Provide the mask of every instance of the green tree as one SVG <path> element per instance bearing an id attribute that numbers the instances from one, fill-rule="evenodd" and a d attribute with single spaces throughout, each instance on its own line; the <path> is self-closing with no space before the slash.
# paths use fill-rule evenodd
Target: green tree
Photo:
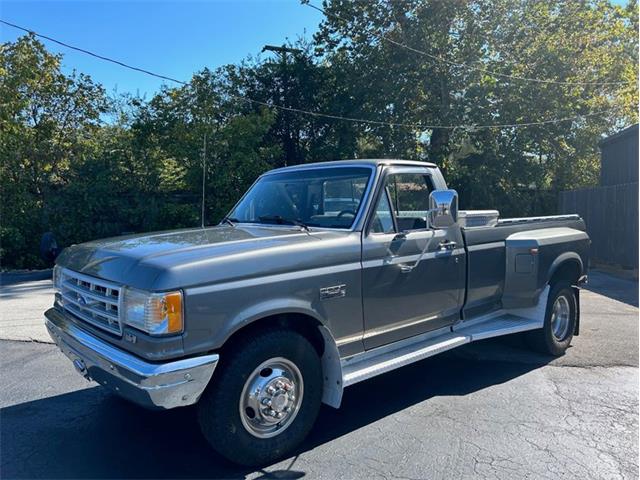
<path id="1" fill-rule="evenodd" d="M 215 72 L 206 69 L 194 75 L 187 85 L 177 88 L 165 88 L 140 109 L 132 125 L 134 143 L 143 151 L 156 150 L 155 170 L 159 176 L 154 183 L 156 189 L 167 191 L 181 190 L 199 194 L 201 190 L 203 154 L 206 140 L 206 223 L 219 221 L 257 176 L 267 170 L 279 153 L 279 147 L 264 140 L 273 123 L 273 114 L 263 107 L 254 111 L 244 109 L 226 93 L 226 73 L 222 69 Z M 147 168 L 154 163 L 148 158 L 141 163 L 140 168 Z"/>
<path id="2" fill-rule="evenodd" d="M 64 75 L 60 69 L 61 56 L 50 54 L 31 34 L 0 46 L 0 177 L 0 256 L 3 267 L 38 267 L 38 244 L 41 233 L 53 229 L 63 245 L 111 235 L 199 225 L 203 162 L 205 156 L 206 222 L 217 222 L 261 172 L 271 168 L 307 162 L 369 157 L 396 157 L 435 161 L 443 168 L 451 186 L 461 191 L 462 208 L 499 208 L 504 215 L 547 214 L 555 211 L 555 191 L 593 184 L 598 179 L 599 138 L 637 120 L 638 88 L 638 1 L 623 7 L 604 1 L 516 0 L 325 0 L 327 15 L 312 41 L 299 40 L 286 45 L 299 51 L 286 57 L 270 54 L 213 70 L 203 69 L 184 85 L 175 88 L 166 86 L 149 100 L 124 96 L 108 97 L 102 87 L 83 74 Z M 477 128 L 473 126 L 532 122 L 580 115 L 581 119 L 516 128 Z M 302 113 L 296 110 L 328 113 L 337 118 Z M 350 122 L 337 117 L 368 119 L 372 122 Z M 623 82 L 597 85 L 589 82 Z"/>
<path id="3" fill-rule="evenodd" d="M 103 88 L 83 74 L 64 75 L 60 70 L 61 57 L 47 52 L 43 45 L 29 34 L 16 42 L 2 45 L 0 49 L 0 121 L 2 125 L 0 132 L 0 183 L 2 187 L 2 196 L 0 236 L 2 263 L 18 267 L 38 265 L 37 255 L 40 233 L 50 227 L 46 206 L 48 202 L 66 182 L 65 175 L 70 165 L 82 158 L 100 124 L 100 116 L 108 107 Z"/>
<path id="4" fill-rule="evenodd" d="M 360 138 L 367 138 L 366 145 L 379 145 L 381 155 L 401 155 L 438 162 L 456 188 L 476 192 L 465 207 L 495 207 L 515 200 L 519 205 L 527 205 L 527 189 L 565 189 L 594 183 L 598 176 L 598 139 L 621 125 L 636 122 L 638 60 L 637 1 L 625 8 L 603 1 L 591 2 L 483 0 L 467 1 L 378 0 L 366 1 L 331 0 L 323 2 L 327 15 L 315 39 L 324 62 L 339 61 L 351 87 L 351 96 L 364 98 L 358 116 L 392 122 L 428 125 L 479 125 L 508 124 L 570 117 L 602 111 L 606 113 L 578 120 L 521 128 L 481 129 L 467 128 L 447 129 L 443 128 L 411 129 L 396 127 L 360 128 Z M 580 85 L 519 80 L 515 77 L 556 80 L 562 82 L 627 82 L 622 85 Z"/>
<path id="5" fill-rule="evenodd" d="M 353 112 L 354 104 L 359 100 L 348 97 L 344 77 L 339 69 L 330 64 L 315 61 L 313 44 L 300 40 L 285 46 L 298 52 L 274 55 L 270 54 L 260 59 L 250 59 L 237 66 L 230 66 L 225 69 L 226 91 L 235 98 L 250 98 L 257 102 L 235 101 L 236 105 L 246 111 L 257 112 L 264 108 L 264 104 L 282 106 L 288 108 L 332 113 L 336 115 L 347 115 Z M 357 148 L 357 126 L 349 123 L 278 108 L 270 108 L 275 119 L 265 139 L 265 144 L 278 146 L 280 154 L 270 160 L 271 167 L 278 167 L 320 161 L 327 161 L 353 157 Z"/>

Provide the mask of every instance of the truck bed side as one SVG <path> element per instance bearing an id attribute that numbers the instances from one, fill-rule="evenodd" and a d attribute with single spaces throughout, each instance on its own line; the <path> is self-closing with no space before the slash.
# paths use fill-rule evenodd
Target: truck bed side
<path id="1" fill-rule="evenodd" d="M 576 216 L 568 218 L 551 217 L 530 219 L 513 219 L 503 220 L 494 226 L 462 228 L 467 254 L 467 286 L 463 317 L 470 318 L 499 309 L 502 305 L 505 292 L 505 282 L 514 279 L 515 267 L 507 257 L 507 239 L 515 234 L 553 228 L 566 228 L 584 232 L 586 228 L 583 220 Z M 579 242 L 563 242 L 544 249 L 536 258 L 535 271 L 535 287 L 530 293 L 537 296 L 552 274 L 551 266 L 562 254 L 572 251 L 580 258 L 581 269 L 586 270 L 588 262 L 587 254 L 588 248 L 588 240 Z"/>

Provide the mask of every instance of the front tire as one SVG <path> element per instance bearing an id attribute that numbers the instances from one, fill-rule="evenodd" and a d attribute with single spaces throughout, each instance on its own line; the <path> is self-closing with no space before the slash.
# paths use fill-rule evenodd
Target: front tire
<path id="1" fill-rule="evenodd" d="M 576 328 L 578 307 L 576 294 L 573 287 L 569 283 L 559 282 L 551 286 L 549 293 L 545 318 L 543 328 L 529 332 L 527 336 L 528 342 L 533 349 L 541 353 L 556 356 L 562 356 L 570 344 Z"/>
<path id="2" fill-rule="evenodd" d="M 224 354 L 221 364 L 198 404 L 198 417 L 203 434 L 214 449 L 223 456 L 236 463 L 249 466 L 261 466 L 283 457 L 301 443 L 311 429 L 319 411 L 322 391 L 322 372 L 318 353 L 307 339 L 298 333 L 284 329 L 274 329 L 243 338 Z"/>

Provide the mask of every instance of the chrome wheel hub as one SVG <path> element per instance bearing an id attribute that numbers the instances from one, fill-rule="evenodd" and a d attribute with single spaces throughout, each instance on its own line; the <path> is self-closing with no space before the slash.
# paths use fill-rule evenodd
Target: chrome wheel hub
<path id="1" fill-rule="evenodd" d="M 569 300 L 564 296 L 559 296 L 555 301 L 552 308 L 551 317 L 551 327 L 553 335 L 558 341 L 562 341 L 566 339 L 568 333 L 570 321 L 570 309 Z"/>
<path id="2" fill-rule="evenodd" d="M 303 393 L 303 382 L 301 373 L 294 363 L 282 357 L 277 357 L 264 362 L 253 371 L 246 381 L 241 395 L 239 407 L 242 424 L 249 433 L 259 438 L 267 438 L 275 436 L 283 431 L 291 424 L 298 412 L 302 401 Z"/>

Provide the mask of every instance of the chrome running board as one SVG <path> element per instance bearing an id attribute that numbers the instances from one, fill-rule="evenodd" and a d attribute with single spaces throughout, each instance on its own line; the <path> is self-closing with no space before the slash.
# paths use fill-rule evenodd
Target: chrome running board
<path id="1" fill-rule="evenodd" d="M 481 317 L 458 323 L 450 327 L 409 338 L 398 342 L 373 349 L 342 360 L 343 387 L 345 387 L 418 361 L 471 342 L 499 336 L 541 328 L 543 324 L 544 315 L 537 318 L 530 316 L 525 317 L 504 311 L 498 311 Z M 524 310 L 518 313 L 531 313 Z"/>
<path id="2" fill-rule="evenodd" d="M 412 342 L 407 345 L 404 340 L 390 345 L 396 348 L 390 349 L 386 346 L 380 347 L 344 360 L 342 361 L 343 385 L 345 387 L 429 357 L 469 342 L 471 338 L 462 334 L 453 333 L 449 332 L 434 338 Z"/>
<path id="3" fill-rule="evenodd" d="M 471 341 L 475 341 L 505 335 L 541 328 L 543 326 L 541 322 L 511 314 L 504 314 L 504 315 L 479 323 L 467 326 L 463 323 L 453 327 L 456 333 L 468 336 Z"/>

